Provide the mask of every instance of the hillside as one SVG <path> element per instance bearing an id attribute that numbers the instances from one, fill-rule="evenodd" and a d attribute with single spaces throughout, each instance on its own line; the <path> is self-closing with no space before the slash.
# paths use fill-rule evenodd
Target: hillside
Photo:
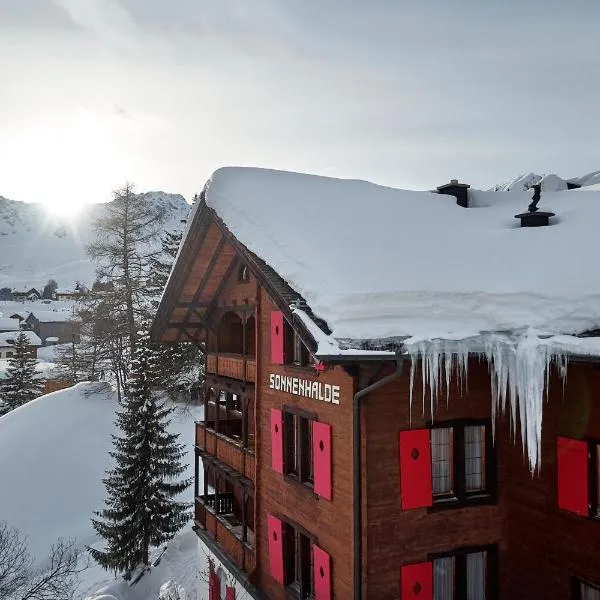
<path id="1" fill-rule="evenodd" d="M 97 545 L 99 541 L 90 520 L 94 510 L 101 509 L 106 495 L 102 481 L 106 469 L 111 467 L 112 460 L 108 453 L 112 449 L 111 434 L 116 433 L 114 422 L 118 405 L 116 396 L 107 383 L 86 383 L 40 397 L 0 418 L 0 481 L 3 488 L 11 492 L 0 494 L 0 518 L 28 536 L 31 551 L 37 563 L 45 557 L 51 545 L 59 537 L 74 539 L 81 550 L 88 544 Z M 172 544 L 169 553 L 170 558 L 159 572 L 141 587 L 162 585 L 171 577 L 191 589 L 197 574 L 191 567 L 195 560 L 195 536 L 187 526 Z M 180 441 L 188 447 L 186 477 L 193 476 L 193 451 L 194 419 L 201 415 L 198 409 L 176 411 L 170 426 L 172 432 L 181 434 Z M 113 576 L 93 564 L 83 572 L 78 598 L 93 594 L 97 590 L 109 585 L 115 593 L 122 585 L 122 581 L 113 582 Z M 157 596 L 155 588 L 153 593 L 134 596 L 136 600 L 155 600 Z M 99 598 L 122 598 L 119 594 L 100 594 Z M 194 492 L 189 488 L 183 497 L 190 501 Z M 83 552 L 81 564 L 85 566 L 87 555 Z"/>
<path id="2" fill-rule="evenodd" d="M 106 204 L 88 204 L 77 215 L 69 216 L 50 214 L 43 205 L 20 202 L 0 197 L 0 287 L 25 288 L 42 286 L 51 278 L 55 279 L 61 288 L 73 288 L 75 281 L 81 281 L 89 284 L 94 281 L 95 268 L 86 255 L 86 245 L 94 239 L 92 222 L 106 210 Z M 164 230 L 168 231 L 181 230 L 187 217 L 190 206 L 181 195 L 158 192 L 149 192 L 141 195 L 149 202 L 158 206 L 165 214 Z"/>

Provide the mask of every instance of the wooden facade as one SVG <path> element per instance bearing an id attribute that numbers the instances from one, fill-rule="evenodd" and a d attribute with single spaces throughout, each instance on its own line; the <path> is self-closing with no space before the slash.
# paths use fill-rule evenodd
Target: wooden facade
<path id="1" fill-rule="evenodd" d="M 408 359 L 398 376 L 360 401 L 360 468 L 354 463 L 354 394 L 393 372 L 392 362 L 359 362 L 321 365 L 288 359 L 294 334 L 310 355 L 317 347 L 289 312 L 289 288 L 255 257 L 246 252 L 207 207 L 189 236 L 153 327 L 153 337 L 166 343 L 185 339 L 201 344 L 206 353 L 207 389 L 204 421 L 196 424 L 197 481 L 195 489 L 195 523 L 200 538 L 230 560 L 235 575 L 253 597 L 280 600 L 310 595 L 318 600 L 358 598 L 432 600 L 436 559 L 453 556 L 455 571 L 454 598 L 467 598 L 458 574 L 470 552 L 485 556 L 485 585 L 474 598 L 501 600 L 533 598 L 556 600 L 581 598 L 578 581 L 600 587 L 600 502 L 598 469 L 600 453 L 593 455 L 594 441 L 600 442 L 600 372 L 594 363 L 570 363 L 566 386 L 553 374 L 544 418 L 540 472 L 530 473 L 518 430 L 512 431 L 508 416 L 499 416 L 492 431 L 490 376 L 486 363 L 471 361 L 467 386 L 461 390 L 454 377 L 447 397 L 444 389 L 431 416 L 428 402 L 423 406 L 420 374 L 416 376 L 412 410 L 409 401 L 410 383 Z M 417 481 L 410 480 L 402 461 L 425 461 L 431 480 L 430 432 L 439 427 L 451 430 L 458 460 L 453 477 L 464 478 L 464 427 L 481 427 L 485 486 L 482 492 L 461 496 L 454 486 L 455 498 L 434 498 L 431 486 L 419 497 Z M 559 507 L 559 438 L 588 443 L 586 498 L 590 498 L 589 514 L 581 515 Z M 310 574 L 289 563 L 291 535 L 310 550 Z M 288 453 L 290 432 L 310 446 L 311 464 L 291 465 L 296 458 Z M 420 431 L 424 445 L 403 456 L 403 434 Z M 356 533 L 356 478 L 361 477 L 360 510 L 363 527 Z M 357 534 L 360 538 L 360 566 L 356 565 Z M 198 485 L 199 469 L 204 469 L 204 489 Z M 359 570 L 360 593 L 355 592 Z M 300 391 L 310 384 L 311 393 Z"/>

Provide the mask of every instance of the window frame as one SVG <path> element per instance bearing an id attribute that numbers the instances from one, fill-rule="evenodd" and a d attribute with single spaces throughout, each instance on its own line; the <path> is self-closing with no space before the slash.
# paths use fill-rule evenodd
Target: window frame
<path id="1" fill-rule="evenodd" d="M 313 559 L 313 547 L 317 542 L 317 538 L 312 534 L 296 523 L 287 519 L 281 519 L 283 524 L 283 531 L 284 543 L 283 547 L 284 569 L 284 585 L 288 596 L 302 600 L 313 598 L 315 589 Z M 290 538 L 293 534 L 293 543 L 290 543 Z M 293 580 L 290 578 L 293 571 Z"/>
<path id="2" fill-rule="evenodd" d="M 284 405 L 282 408 L 283 420 L 284 477 L 288 480 L 313 490 L 314 486 L 314 466 L 312 440 L 312 424 L 319 419 L 315 413 L 311 413 L 298 408 Z M 289 443 L 291 430 L 293 433 L 293 444 Z"/>
<path id="3" fill-rule="evenodd" d="M 302 339 L 288 321 L 284 320 L 284 366 L 298 369 L 309 370 L 314 366 L 315 362 L 314 357 Z"/>
<path id="4" fill-rule="evenodd" d="M 432 494 L 432 506 L 428 508 L 429 513 L 442 509 L 474 505 L 489 504 L 495 504 L 497 500 L 497 457 L 492 435 L 491 420 L 483 418 L 473 419 L 456 419 L 444 421 L 428 422 L 426 427 L 431 430 L 452 428 L 451 443 L 452 450 L 451 465 L 452 493 L 446 494 Z M 485 434 L 484 448 L 482 460 L 484 488 L 480 490 L 466 491 L 465 449 L 465 428 L 470 426 L 484 426 Z M 432 459 L 432 491 L 433 489 L 433 457 Z"/>
<path id="5" fill-rule="evenodd" d="M 485 588 L 486 600 L 497 600 L 499 596 L 498 548 L 497 544 L 488 544 L 490 545 L 464 547 L 453 549 L 452 551 L 428 554 L 427 558 L 432 564 L 432 569 L 435 560 L 446 558 L 454 558 L 454 600 L 466 598 L 467 586 L 467 561 L 466 556 L 474 553 L 486 552 L 485 563 Z"/>
<path id="6" fill-rule="evenodd" d="M 572 580 L 572 589 L 571 596 L 572 600 L 583 600 L 583 593 L 582 586 L 585 586 L 591 589 L 600 593 L 600 584 L 596 584 L 582 578 L 573 575 Z"/>
<path id="7" fill-rule="evenodd" d="M 250 279 L 250 271 L 248 266 L 244 263 L 240 263 L 238 267 L 237 275 L 237 279 L 238 283 L 243 284 L 249 283 Z"/>

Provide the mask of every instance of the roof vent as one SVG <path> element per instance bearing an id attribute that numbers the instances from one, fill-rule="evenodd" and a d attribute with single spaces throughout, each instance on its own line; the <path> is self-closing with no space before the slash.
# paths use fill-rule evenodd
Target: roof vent
<path id="1" fill-rule="evenodd" d="M 555 216 L 555 213 L 546 211 L 539 211 L 537 206 L 541 198 L 541 184 L 538 183 L 532 186 L 534 192 L 532 200 L 528 207 L 528 211 L 514 216 L 521 220 L 521 227 L 530 227 L 549 226 L 549 218 Z"/>
<path id="2" fill-rule="evenodd" d="M 468 208 L 468 198 L 467 191 L 470 186 L 469 184 L 459 183 L 457 179 L 451 179 L 450 182 L 441 186 L 437 187 L 437 192 L 441 194 L 450 195 L 455 197 L 458 205 L 465 208 Z"/>

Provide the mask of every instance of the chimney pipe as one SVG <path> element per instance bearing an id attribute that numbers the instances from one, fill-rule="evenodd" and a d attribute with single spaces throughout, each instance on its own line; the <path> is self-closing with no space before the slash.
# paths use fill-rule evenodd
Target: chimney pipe
<path id="1" fill-rule="evenodd" d="M 450 182 L 441 186 L 437 187 L 437 192 L 441 194 L 450 195 L 454 196 L 458 205 L 465 208 L 468 208 L 468 195 L 467 191 L 470 186 L 469 184 L 459 183 L 457 179 L 451 179 Z"/>

